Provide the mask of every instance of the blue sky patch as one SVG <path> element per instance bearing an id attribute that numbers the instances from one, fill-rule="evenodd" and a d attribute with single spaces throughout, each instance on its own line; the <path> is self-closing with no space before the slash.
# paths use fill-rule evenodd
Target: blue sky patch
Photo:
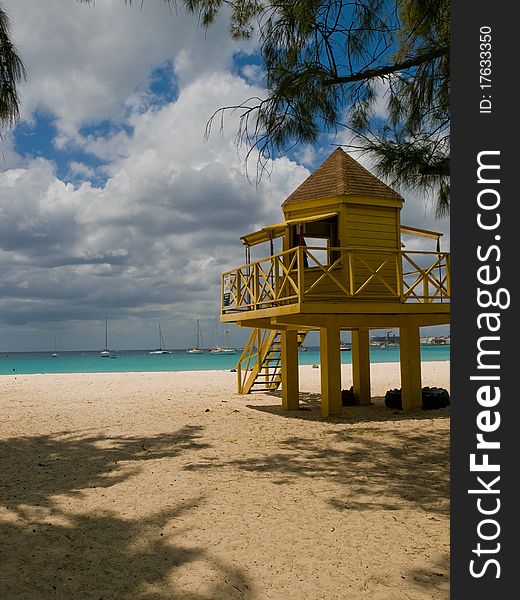
<path id="1" fill-rule="evenodd" d="M 16 152 L 25 158 L 42 157 L 54 163 L 56 176 L 64 182 L 77 184 L 89 179 L 93 185 L 98 186 L 103 185 L 108 177 L 98 168 L 108 163 L 68 143 L 64 148 L 57 148 L 54 144 L 54 140 L 58 132 L 54 122 L 54 117 L 48 113 L 39 111 L 33 114 L 33 122 L 22 122 L 15 129 L 13 135 L 14 144 Z M 82 136 L 92 135 L 96 137 L 111 135 L 122 129 L 132 132 L 130 128 L 122 126 L 116 128 L 109 120 L 102 123 L 79 129 Z M 70 163 L 81 163 L 91 170 L 92 174 L 84 177 L 71 172 Z"/>
<path id="2" fill-rule="evenodd" d="M 173 66 L 171 61 L 166 61 L 163 65 L 153 70 L 150 76 L 149 90 L 155 102 L 160 105 L 168 104 L 177 100 L 179 93 L 179 87 L 177 79 L 174 72 Z"/>
<path id="3" fill-rule="evenodd" d="M 56 135 L 57 130 L 54 124 L 54 116 L 40 111 L 33 114 L 33 123 L 22 122 L 14 129 L 13 138 L 15 146 L 15 150 L 22 156 L 41 157 L 50 158 L 56 151 L 53 145 L 53 140 Z"/>

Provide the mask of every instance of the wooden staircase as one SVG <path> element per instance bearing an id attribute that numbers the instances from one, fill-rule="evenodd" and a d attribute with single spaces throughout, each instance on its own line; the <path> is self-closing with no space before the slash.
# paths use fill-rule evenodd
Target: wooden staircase
<path id="1" fill-rule="evenodd" d="M 278 389 L 282 381 L 281 368 L 281 330 L 254 329 L 247 343 L 237 364 L 238 386 L 238 393 L 247 394 L 253 391 L 269 391 Z M 298 346 L 302 345 L 306 335 L 307 331 L 298 331 Z"/>

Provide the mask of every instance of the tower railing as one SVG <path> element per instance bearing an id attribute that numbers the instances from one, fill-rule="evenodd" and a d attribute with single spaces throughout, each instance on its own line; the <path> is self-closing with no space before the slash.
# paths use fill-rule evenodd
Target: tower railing
<path id="1" fill-rule="evenodd" d="M 222 276 L 222 313 L 257 310 L 290 304 L 323 301 L 383 301 L 405 303 L 447 303 L 450 299 L 450 256 L 448 252 L 435 252 L 392 250 L 385 248 L 339 247 L 318 247 L 299 246 L 225 272 Z"/>

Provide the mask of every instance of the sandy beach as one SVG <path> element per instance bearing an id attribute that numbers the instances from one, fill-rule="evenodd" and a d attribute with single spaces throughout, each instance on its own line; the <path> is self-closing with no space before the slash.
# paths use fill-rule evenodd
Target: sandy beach
<path id="1" fill-rule="evenodd" d="M 344 408 L 342 417 L 322 419 L 319 407 L 319 369 L 300 367 L 301 411 L 283 412 L 278 392 L 238 396 L 235 372 L 201 372 L 28 375 L 0 376 L 0 597 L 4 600 L 214 600 L 218 599 L 371 600 L 430 600 L 449 599 L 449 409 L 404 413 L 384 407 L 384 391 L 400 386 L 398 364 L 372 364 L 372 406 Z M 423 385 L 449 388 L 449 362 L 423 363 Z M 350 387 L 350 365 L 343 365 L 343 388 Z"/>

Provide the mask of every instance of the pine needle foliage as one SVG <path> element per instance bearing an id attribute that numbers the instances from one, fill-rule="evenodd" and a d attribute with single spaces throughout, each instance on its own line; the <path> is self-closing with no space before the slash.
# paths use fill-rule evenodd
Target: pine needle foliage
<path id="1" fill-rule="evenodd" d="M 17 84 L 26 77 L 26 72 L 25 67 L 11 39 L 10 20 L 6 12 L 0 4 L 0 130 L 12 126 L 19 119 L 20 111 L 20 102 L 18 92 Z"/>
<path id="2" fill-rule="evenodd" d="M 251 98 L 237 106 L 221 107 L 212 118 L 229 110 L 242 112 L 238 138 L 250 148 L 256 148 L 265 161 L 296 145 L 316 143 L 324 132 L 337 132 L 346 127 L 351 133 L 350 147 L 367 153 L 374 161 L 379 174 L 396 186 L 402 185 L 436 195 L 438 215 L 447 214 L 449 206 L 450 141 L 450 88 L 449 81 L 450 37 L 449 0 L 276 0 L 272 1 L 244 0 L 188 0 L 184 8 L 198 15 L 203 26 L 210 26 L 221 9 L 230 9 L 230 34 L 238 40 L 257 35 L 266 72 L 267 97 L 261 99 Z"/>

